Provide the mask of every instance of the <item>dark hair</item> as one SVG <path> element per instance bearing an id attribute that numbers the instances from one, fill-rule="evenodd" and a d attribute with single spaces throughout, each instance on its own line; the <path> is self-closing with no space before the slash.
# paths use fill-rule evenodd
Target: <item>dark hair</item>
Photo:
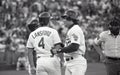
<path id="1" fill-rule="evenodd" d="M 45 26 L 48 25 L 50 18 L 50 14 L 48 12 L 44 12 L 40 14 L 39 17 L 39 22 L 41 26 Z"/>
<path id="2" fill-rule="evenodd" d="M 108 26 L 120 26 L 120 22 L 119 18 L 115 17 L 110 21 Z"/>

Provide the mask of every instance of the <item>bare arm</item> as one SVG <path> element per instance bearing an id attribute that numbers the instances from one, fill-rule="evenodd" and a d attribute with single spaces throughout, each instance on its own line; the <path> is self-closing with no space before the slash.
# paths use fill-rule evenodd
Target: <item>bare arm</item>
<path id="1" fill-rule="evenodd" d="M 100 46 L 101 45 L 98 45 L 94 43 L 93 46 L 97 52 L 98 53 L 101 55 L 104 55 Z"/>
<path id="2" fill-rule="evenodd" d="M 64 65 L 64 54 L 62 53 L 58 53 L 57 55 L 60 59 L 60 64 L 62 68 Z M 57 46 L 57 50 L 65 46 L 57 45 L 56 48 Z"/>
<path id="3" fill-rule="evenodd" d="M 28 58 L 31 68 L 35 68 L 33 57 L 33 50 L 35 49 L 31 48 L 28 48 Z"/>
<path id="4" fill-rule="evenodd" d="M 60 59 L 60 63 L 62 68 L 64 61 L 64 57 L 63 53 L 57 53 L 57 50 L 62 49 L 60 48 L 64 47 L 64 45 L 60 43 L 55 45 L 54 44 L 54 49 L 52 50 L 53 52 L 54 50 L 53 55 L 55 51 L 55 53 Z"/>
<path id="5" fill-rule="evenodd" d="M 103 62 L 105 61 L 106 57 L 102 51 L 103 51 L 101 47 L 99 46 L 101 45 L 96 45 L 94 42 L 93 46 L 97 52 L 100 56 L 100 61 Z"/>

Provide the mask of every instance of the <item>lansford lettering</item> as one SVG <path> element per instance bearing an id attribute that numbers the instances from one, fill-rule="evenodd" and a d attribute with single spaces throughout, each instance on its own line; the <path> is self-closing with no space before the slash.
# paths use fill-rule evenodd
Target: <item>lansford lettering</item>
<path id="1" fill-rule="evenodd" d="M 44 35 L 49 37 L 51 33 L 52 32 L 48 31 L 42 30 L 44 31 L 41 31 L 34 33 L 35 34 L 31 36 L 35 39 L 36 37 Z"/>

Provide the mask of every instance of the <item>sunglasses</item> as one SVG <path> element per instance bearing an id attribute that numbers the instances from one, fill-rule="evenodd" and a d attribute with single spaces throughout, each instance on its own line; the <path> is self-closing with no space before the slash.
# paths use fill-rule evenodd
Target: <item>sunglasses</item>
<path id="1" fill-rule="evenodd" d="M 66 15 L 64 16 L 62 16 L 62 18 L 68 21 L 72 21 L 72 18 Z"/>

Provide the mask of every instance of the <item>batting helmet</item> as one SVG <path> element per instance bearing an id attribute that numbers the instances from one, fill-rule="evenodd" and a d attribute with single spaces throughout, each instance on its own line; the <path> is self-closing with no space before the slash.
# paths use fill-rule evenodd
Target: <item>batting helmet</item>
<path id="1" fill-rule="evenodd" d="M 68 20 L 76 20 L 78 16 L 78 13 L 74 10 L 71 9 L 64 12 L 66 13 L 61 17 Z"/>
<path id="2" fill-rule="evenodd" d="M 50 14 L 48 12 L 44 12 L 40 14 L 39 17 L 39 22 L 41 26 L 43 26 L 48 25 L 50 18 Z"/>

